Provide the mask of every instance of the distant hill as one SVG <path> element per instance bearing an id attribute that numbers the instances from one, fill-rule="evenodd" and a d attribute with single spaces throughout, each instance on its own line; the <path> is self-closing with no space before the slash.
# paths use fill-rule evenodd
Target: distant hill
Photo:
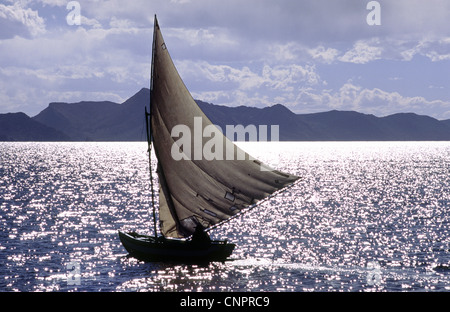
<path id="1" fill-rule="evenodd" d="M 450 127 L 450 119 L 445 120 L 442 121 L 440 122 Z"/>
<path id="2" fill-rule="evenodd" d="M 213 123 L 221 127 L 222 131 L 226 132 L 226 125 L 241 125 L 246 126 L 251 124 L 258 125 L 268 125 L 268 138 L 270 141 L 270 125 L 279 125 L 279 139 L 282 141 L 289 141 L 315 139 L 313 131 L 308 124 L 298 118 L 298 116 L 282 105 L 278 104 L 273 106 L 260 109 L 258 108 L 242 106 L 236 107 L 230 107 L 210 104 L 200 101 L 196 102 Z"/>
<path id="3" fill-rule="evenodd" d="M 440 121 L 436 119 L 411 113 L 394 114 L 386 117 L 382 117 L 350 111 L 334 111 L 308 114 L 296 114 L 279 104 L 261 109 L 242 106 L 233 108 L 224 106 L 220 106 L 197 101 L 201 108 L 214 124 L 219 125 L 225 132 L 225 125 L 241 124 L 245 126 L 250 124 L 261 125 L 279 125 L 280 131 L 279 140 L 284 141 L 411 141 L 450 140 L 450 120 Z"/>
<path id="4" fill-rule="evenodd" d="M 419 115 L 412 113 L 400 113 L 381 118 L 380 119 L 384 127 L 389 133 L 391 140 L 403 140 L 407 141 L 412 140 L 422 141 L 435 140 L 449 140 L 450 123 L 447 121 L 440 121 L 431 117 Z"/>
<path id="5" fill-rule="evenodd" d="M 144 105 L 149 103 L 149 89 L 142 89 L 125 102 L 121 104 L 110 102 L 82 102 L 70 104 L 66 103 L 50 103 L 49 106 L 32 119 L 53 128 L 57 129 L 65 134 L 73 140 L 78 141 L 139 141 L 143 139 Z"/>
<path id="6" fill-rule="evenodd" d="M 242 106 L 236 107 L 230 107 L 211 104 L 200 101 L 196 101 L 200 107 L 211 120 L 215 124 L 221 127 L 224 132 L 227 125 L 269 125 L 279 125 L 279 140 L 284 141 L 377 141 L 450 140 L 450 120 L 440 121 L 431 117 L 408 113 L 397 114 L 382 117 L 350 111 L 333 111 L 309 114 L 296 114 L 280 104 L 264 108 L 258 108 Z M 144 106 L 149 103 L 149 89 L 143 88 L 122 104 L 105 101 L 101 102 L 57 103 L 52 103 L 35 117 L 31 118 L 22 113 L 0 115 L 0 141 L 110 141 L 145 141 L 145 133 Z M 270 141 L 270 132 L 267 137 Z"/>
<path id="7" fill-rule="evenodd" d="M 0 114 L 0 141 L 66 141 L 71 139 L 59 131 L 38 122 L 23 113 L 8 113 L 6 114 Z"/>

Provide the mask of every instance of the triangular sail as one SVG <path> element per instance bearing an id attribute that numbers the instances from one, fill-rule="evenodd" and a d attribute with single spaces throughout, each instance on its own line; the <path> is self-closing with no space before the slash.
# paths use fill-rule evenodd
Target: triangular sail
<path id="1" fill-rule="evenodd" d="M 190 236 L 199 222 L 207 229 L 230 218 L 249 206 L 294 182 L 298 177 L 276 171 L 262 170 L 261 163 L 242 151 L 220 132 L 212 130 L 212 123 L 196 104 L 179 75 L 168 52 L 155 16 L 155 26 L 153 48 L 151 95 L 151 125 L 154 148 L 158 161 L 157 171 L 160 183 L 160 228 L 163 236 L 180 238 Z M 221 150 L 223 157 L 205 157 L 201 154 L 204 147 L 211 143 L 212 138 L 220 144 L 211 149 L 218 155 Z M 171 137 L 174 127 L 189 131 L 191 135 L 184 137 L 178 132 L 179 137 Z M 184 155 L 183 159 L 175 160 L 174 153 Z M 205 136 L 206 132 L 211 137 Z M 190 146 L 191 150 L 186 149 Z"/>

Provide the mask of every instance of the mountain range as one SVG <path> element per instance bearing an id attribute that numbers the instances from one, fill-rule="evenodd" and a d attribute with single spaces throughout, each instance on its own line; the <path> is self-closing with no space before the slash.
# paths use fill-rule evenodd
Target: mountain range
<path id="1" fill-rule="evenodd" d="M 226 125 L 270 125 L 279 125 L 279 141 L 435 141 L 450 140 L 450 120 L 438 120 L 432 117 L 419 115 L 412 113 L 401 113 L 382 117 L 351 111 L 331 111 L 319 113 L 303 114 L 296 114 L 281 104 L 263 108 L 245 107 L 247 106 L 231 107 L 223 106 L 197 101 L 200 107 L 213 123 L 224 129 Z M 150 94 L 149 89 L 144 88 L 121 104 L 107 101 L 97 102 L 62 103 L 58 102 L 52 103 L 36 116 L 30 117 L 23 113 L 0 114 L 0 141 L 145 141 L 145 122 L 143 108 L 149 101 Z"/>

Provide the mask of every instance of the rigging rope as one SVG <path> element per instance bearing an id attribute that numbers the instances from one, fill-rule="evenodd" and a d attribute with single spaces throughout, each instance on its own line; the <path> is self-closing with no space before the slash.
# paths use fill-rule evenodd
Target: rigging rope
<path id="1" fill-rule="evenodd" d="M 152 201 L 154 228 L 154 233 L 156 238 L 158 236 L 157 232 L 156 221 L 156 214 L 155 207 L 154 192 L 153 177 L 152 170 L 151 153 L 152 149 L 151 138 L 151 130 L 149 125 L 149 121 L 150 115 L 147 111 L 147 108 L 145 108 L 145 115 L 146 121 L 147 135 L 148 147 L 149 167 L 150 178 L 151 194 Z"/>

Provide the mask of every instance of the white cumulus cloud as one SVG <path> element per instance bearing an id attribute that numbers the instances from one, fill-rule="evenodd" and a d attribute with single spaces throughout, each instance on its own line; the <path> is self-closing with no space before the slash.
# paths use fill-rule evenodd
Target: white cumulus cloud
<path id="1" fill-rule="evenodd" d="M 39 16 L 38 12 L 28 8 L 23 8 L 18 2 L 13 5 L 8 5 L 0 4 L 0 39 L 4 39 L 13 38 L 14 36 L 33 37 L 45 33 L 45 23 L 43 18 Z"/>
<path id="2" fill-rule="evenodd" d="M 376 88 L 364 88 L 348 81 L 337 90 L 317 90 L 310 88 L 302 90 L 299 94 L 297 100 L 297 105 L 293 107 L 293 110 L 299 113 L 324 111 L 328 109 L 343 110 L 350 110 L 373 114 L 380 117 L 392 114 L 404 112 L 413 112 L 418 114 L 429 115 L 438 119 L 450 119 L 450 101 L 436 100 L 429 100 L 420 96 L 405 96 L 397 92 L 389 92 Z"/>
<path id="3" fill-rule="evenodd" d="M 375 60 L 380 59 L 384 48 L 380 46 L 380 42 L 377 38 L 369 41 L 364 40 L 360 40 L 356 42 L 351 50 L 347 51 L 344 55 L 339 58 L 340 61 L 345 62 L 360 64 L 364 64 Z"/>

